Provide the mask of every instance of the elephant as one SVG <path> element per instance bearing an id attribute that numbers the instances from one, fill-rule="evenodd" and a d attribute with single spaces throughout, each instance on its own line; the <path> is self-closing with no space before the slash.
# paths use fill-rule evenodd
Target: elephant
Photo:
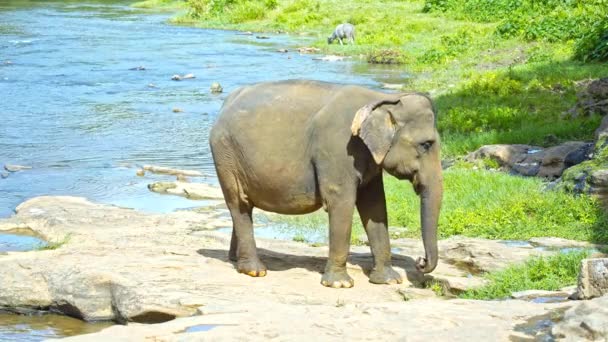
<path id="1" fill-rule="evenodd" d="M 422 273 L 432 272 L 438 263 L 437 228 L 443 191 L 439 133 L 436 128 L 436 110 L 428 95 L 417 93 L 390 94 L 352 85 L 344 85 L 308 80 L 287 80 L 254 84 L 238 88 L 226 98 L 210 133 L 210 146 L 218 179 L 233 221 L 233 228 L 228 258 L 236 263 L 237 271 L 255 277 L 266 276 L 267 269 L 258 256 L 252 224 L 252 209 L 256 207 L 266 211 L 290 215 L 311 213 L 323 207 L 329 216 L 329 255 L 321 281 L 322 285 L 337 288 L 350 288 L 355 283 L 347 273 L 346 264 L 349 253 L 352 221 L 356 206 L 367 235 L 374 261 L 369 277 L 370 282 L 380 284 L 402 283 L 401 276 L 392 268 L 383 180 L 383 171 L 401 180 L 410 181 L 421 202 L 421 226 L 425 256 L 417 258 L 416 267 Z"/>

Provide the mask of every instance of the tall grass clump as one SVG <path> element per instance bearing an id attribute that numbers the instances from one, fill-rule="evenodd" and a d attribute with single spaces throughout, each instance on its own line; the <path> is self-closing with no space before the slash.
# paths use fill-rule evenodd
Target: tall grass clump
<path id="1" fill-rule="evenodd" d="M 278 5 L 277 0 L 186 0 L 190 10 L 188 14 L 192 19 L 203 19 L 224 18 L 227 22 L 235 24 L 262 19 L 266 16 L 267 12 L 275 9 Z"/>

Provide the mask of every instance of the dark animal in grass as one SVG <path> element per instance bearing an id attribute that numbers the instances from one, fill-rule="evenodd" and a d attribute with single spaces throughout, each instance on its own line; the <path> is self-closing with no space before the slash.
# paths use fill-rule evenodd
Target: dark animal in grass
<path id="1" fill-rule="evenodd" d="M 211 150 L 220 184 L 233 221 L 233 228 L 229 257 L 236 262 L 237 271 L 254 277 L 265 276 L 267 269 L 258 257 L 252 224 L 253 207 L 282 214 L 305 214 L 323 208 L 329 213 L 329 257 L 321 281 L 323 285 L 337 288 L 353 286 L 353 279 L 347 274 L 346 263 L 349 252 L 353 211 L 357 208 L 367 234 L 374 260 L 374 266 L 369 276 L 372 283 L 387 284 L 401 283 L 401 277 L 391 266 L 386 204 L 383 183 L 383 170 L 397 178 L 410 181 L 421 200 L 421 224 L 425 255 L 416 261 L 417 270 L 426 273 L 433 271 L 438 262 L 437 239 L 437 225 L 443 191 L 439 136 L 435 125 L 436 117 L 432 102 L 427 96 L 416 93 L 388 94 L 361 87 L 302 80 L 292 80 L 257 84 L 243 87 L 230 94 L 225 101 L 210 135 Z"/>

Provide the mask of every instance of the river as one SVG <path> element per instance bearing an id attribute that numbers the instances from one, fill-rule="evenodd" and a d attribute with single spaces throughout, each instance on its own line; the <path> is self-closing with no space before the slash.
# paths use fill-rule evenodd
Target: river
<path id="1" fill-rule="evenodd" d="M 10 215 L 15 206 L 29 198 L 41 195 L 79 195 L 96 201 L 151 211 L 162 212 L 192 206 L 191 201 L 167 196 L 151 196 L 146 187 L 150 179 L 136 177 L 134 166 L 152 164 L 200 170 L 214 178 L 214 171 L 208 145 L 208 133 L 223 100 L 229 92 L 242 85 L 267 80 L 307 78 L 376 87 L 386 78 L 405 77 L 399 70 L 382 68 L 372 71 L 364 62 L 321 62 L 297 53 L 277 53 L 277 48 L 292 48 L 307 44 L 306 39 L 272 34 L 268 40 L 259 40 L 252 36 L 237 35 L 234 31 L 206 30 L 164 24 L 170 15 L 131 8 L 127 2 L 40 1 L 2 0 L 0 6 L 0 163 L 32 166 L 31 170 L 13 173 L 0 181 L 0 217 Z M 216 81 L 222 83 L 224 94 L 210 95 L 209 86 Z M 171 80 L 172 75 L 192 73 L 197 78 L 179 81 Z M 146 70 L 129 70 L 141 66 Z"/>
<path id="2" fill-rule="evenodd" d="M 208 145 L 208 134 L 223 100 L 229 92 L 242 85 L 269 80 L 304 78 L 363 85 L 378 88 L 382 82 L 401 82 L 408 76 L 400 68 L 373 66 L 351 60 L 328 62 L 314 60 L 312 55 L 300 55 L 294 48 L 310 44 L 311 38 L 269 34 L 270 39 L 259 40 L 254 36 L 242 36 L 233 31 L 207 30 L 169 25 L 165 23 L 172 14 L 132 8 L 127 1 L 46 1 L 0 0 L 0 165 L 13 164 L 32 166 L 27 170 L 11 173 L 4 172 L 0 182 L 0 218 L 9 216 L 18 204 L 32 197 L 43 195 L 68 195 L 83 196 L 95 201 L 155 212 L 165 212 L 194 206 L 193 202 L 177 197 L 151 194 L 146 184 L 164 177 L 136 177 L 137 166 L 149 164 L 200 170 L 209 176 L 204 181 L 215 182 L 214 171 Z M 60 328 L 63 321 L 52 316 L 46 318 L 0 315 L 0 339 L 33 340 L 85 331 L 90 328 Z M 210 94 L 209 86 L 217 81 L 224 87 L 224 94 Z M 173 82 L 172 75 L 193 73 L 197 78 Z M 278 48 L 288 48 L 288 53 L 277 53 Z"/>

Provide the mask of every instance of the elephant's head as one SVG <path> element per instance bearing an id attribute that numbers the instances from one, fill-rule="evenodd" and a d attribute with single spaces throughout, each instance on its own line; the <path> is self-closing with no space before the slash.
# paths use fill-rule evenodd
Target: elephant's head
<path id="1" fill-rule="evenodd" d="M 407 179 L 411 181 L 416 192 L 421 198 L 421 218 L 422 236 L 426 254 L 424 258 L 418 258 L 416 266 L 421 272 L 428 273 L 434 270 L 438 261 L 437 236 L 437 227 L 443 191 L 439 136 L 435 124 L 436 120 L 434 107 L 430 99 L 422 94 L 413 93 L 400 95 L 394 99 L 378 101 L 362 107 L 356 114 L 351 127 L 353 135 L 361 138 L 368 148 L 376 163 L 390 174 L 400 179 Z"/>

